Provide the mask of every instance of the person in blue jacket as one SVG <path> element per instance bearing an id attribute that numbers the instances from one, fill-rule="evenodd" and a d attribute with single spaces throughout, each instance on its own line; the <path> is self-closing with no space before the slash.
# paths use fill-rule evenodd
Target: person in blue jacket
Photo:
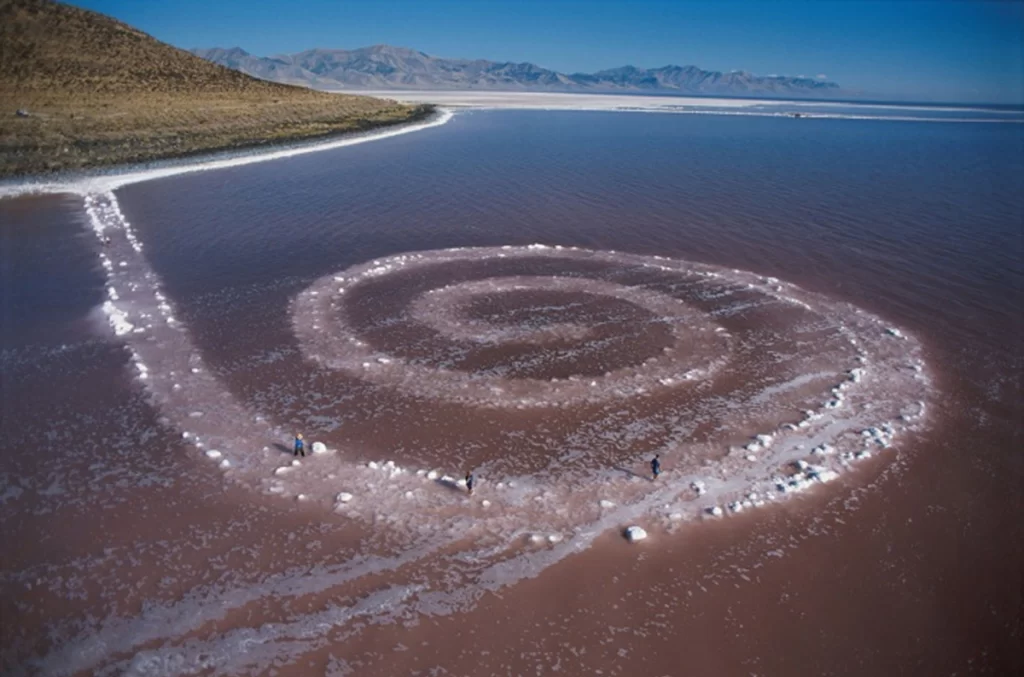
<path id="1" fill-rule="evenodd" d="M 659 458 L 660 455 L 656 455 L 651 461 L 651 467 L 653 479 L 657 479 L 660 474 L 661 470 L 661 466 Z"/>
<path id="2" fill-rule="evenodd" d="M 304 449 L 304 445 L 303 436 L 301 433 L 297 433 L 295 437 L 294 446 L 294 456 L 305 456 Z"/>

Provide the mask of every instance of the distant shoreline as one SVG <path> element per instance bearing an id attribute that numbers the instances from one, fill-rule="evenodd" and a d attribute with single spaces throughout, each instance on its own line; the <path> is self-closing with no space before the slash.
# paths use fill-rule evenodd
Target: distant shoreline
<path id="1" fill-rule="evenodd" d="M 777 98 L 638 93 L 634 92 L 604 93 L 474 90 L 384 90 L 369 89 L 337 91 L 333 93 L 348 93 L 400 101 L 407 104 L 430 103 L 443 106 L 473 108 L 492 108 L 590 110 L 643 110 L 655 112 L 703 111 L 720 110 L 736 112 L 753 109 L 787 109 L 802 110 L 819 108 L 824 110 L 846 108 L 854 110 L 891 110 L 931 112 L 982 113 L 994 115 L 1024 116 L 1024 107 L 978 104 L 939 104 L 904 102 L 821 100 L 802 98 Z"/>
<path id="2" fill-rule="evenodd" d="M 593 112 L 623 112 L 686 115 L 726 116 L 813 120 L 852 120 L 930 123 L 1024 124 L 1024 110 L 1016 110 L 956 107 L 938 107 L 896 103 L 876 104 L 833 102 L 813 102 L 802 99 L 752 99 L 637 95 L 633 94 L 598 94 L 484 91 L 472 90 L 367 90 L 364 95 L 400 101 L 410 105 L 427 103 L 455 109 L 474 110 L 588 111 Z"/>

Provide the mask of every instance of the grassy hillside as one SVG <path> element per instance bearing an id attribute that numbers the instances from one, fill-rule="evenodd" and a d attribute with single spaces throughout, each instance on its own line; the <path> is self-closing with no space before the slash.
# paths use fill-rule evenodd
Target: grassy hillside
<path id="1" fill-rule="evenodd" d="M 424 118 L 430 110 L 367 97 L 332 94 L 259 80 L 215 64 L 161 42 L 136 29 L 101 14 L 45 0 L 0 0 L 0 177 L 124 163 L 324 136 Z M 16 114 L 20 109 L 28 112 L 27 118 Z"/>

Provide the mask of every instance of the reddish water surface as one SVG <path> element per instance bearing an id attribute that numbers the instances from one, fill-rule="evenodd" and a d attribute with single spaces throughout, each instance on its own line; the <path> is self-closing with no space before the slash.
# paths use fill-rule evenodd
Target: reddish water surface
<path id="1" fill-rule="evenodd" d="M 29 197 L 0 201 L 3 279 L 0 670 L 11 675 L 507 675 L 1005 675 L 1021 670 L 1022 290 L 1022 147 L 1018 126 L 839 120 L 703 119 L 652 115 L 490 112 L 461 115 L 442 128 L 318 154 L 131 185 L 110 194 Z M 297 430 L 329 447 L 291 467 L 291 435 Z M 662 453 L 666 473 L 651 483 L 646 465 L 652 453 Z M 648 529 L 648 539 L 631 545 L 621 534 L 632 523 Z M 457 481 L 470 468 L 478 474 L 472 498 Z M 771 443 L 747 449 L 758 432 L 773 434 Z M 525 249 L 532 242 L 585 250 Z"/>

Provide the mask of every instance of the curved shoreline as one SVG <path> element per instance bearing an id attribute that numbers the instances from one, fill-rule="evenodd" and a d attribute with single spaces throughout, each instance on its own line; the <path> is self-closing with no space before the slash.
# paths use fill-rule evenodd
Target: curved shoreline
<path id="1" fill-rule="evenodd" d="M 379 128 L 364 133 L 348 134 L 324 140 L 296 142 L 227 150 L 183 158 L 156 160 L 152 163 L 123 166 L 119 169 L 101 170 L 52 178 L 38 177 L 7 180 L 0 182 L 0 199 L 31 195 L 67 193 L 83 195 L 88 193 L 111 191 L 127 185 L 183 174 L 239 166 L 338 148 L 401 135 L 443 125 L 455 115 L 452 110 L 439 107 L 425 120 Z"/>

